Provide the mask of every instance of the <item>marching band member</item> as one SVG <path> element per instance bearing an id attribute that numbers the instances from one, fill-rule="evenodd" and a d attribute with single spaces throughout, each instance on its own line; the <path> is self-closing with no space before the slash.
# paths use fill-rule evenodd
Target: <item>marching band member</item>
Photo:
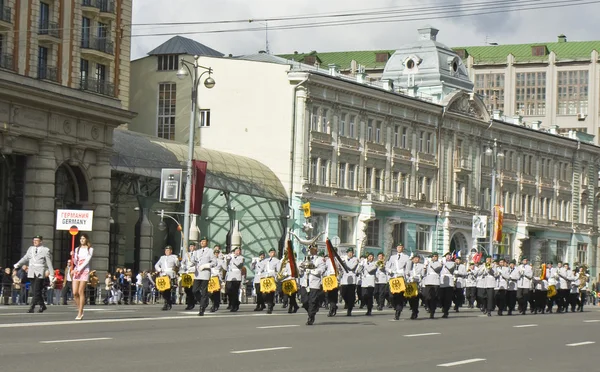
<path id="1" fill-rule="evenodd" d="M 385 304 L 386 299 L 387 295 L 388 283 L 389 279 L 385 268 L 385 257 L 383 252 L 379 252 L 377 258 L 378 258 L 377 265 L 376 277 L 375 290 L 375 297 L 377 305 L 377 310 L 382 311 Z"/>
<path id="2" fill-rule="evenodd" d="M 583 265 L 579 270 L 579 274 L 578 272 L 580 282 L 579 286 L 580 292 L 580 297 L 578 311 L 583 312 L 583 307 L 585 304 L 587 300 L 587 296 L 589 287 L 589 280 L 590 276 L 587 272 L 585 267 Z"/>
<path id="3" fill-rule="evenodd" d="M 267 258 L 262 262 L 263 270 L 262 278 L 267 278 L 271 277 L 275 279 L 277 272 L 277 268 L 279 265 L 279 259 L 275 257 L 276 251 L 273 247 L 269 251 L 269 258 Z M 271 292 L 267 293 L 263 293 L 263 299 L 267 306 L 267 314 L 272 314 L 274 305 L 275 292 Z"/>
<path id="4" fill-rule="evenodd" d="M 405 278 L 405 273 L 409 271 L 411 266 L 411 262 L 409 256 L 404 251 L 404 246 L 400 242 L 396 248 L 397 254 L 391 255 L 386 265 L 386 270 L 390 279 L 397 278 Z M 398 320 L 403 309 L 405 299 L 404 298 L 404 292 L 392 294 L 390 291 L 390 300 L 395 310 L 395 319 Z"/>
<path id="5" fill-rule="evenodd" d="M 359 263 L 358 259 L 354 255 L 354 248 L 348 248 L 346 254 L 347 252 L 347 257 L 343 259 L 348 270 L 343 273 L 340 283 L 341 285 L 341 294 L 343 299 L 345 303 L 345 307 L 347 310 L 347 316 L 351 316 L 352 310 L 354 306 L 356 298 L 356 286 L 357 280 L 356 271 Z"/>
<path id="6" fill-rule="evenodd" d="M 289 280 L 294 280 L 298 284 L 296 278 L 292 277 L 292 273 L 291 266 L 290 262 L 288 261 L 283 269 L 281 266 L 283 261 L 282 259 L 279 263 L 278 271 L 281 271 L 282 278 L 281 282 L 283 288 L 283 283 Z M 299 307 L 297 303 L 297 292 L 284 296 L 289 297 L 289 301 L 288 314 L 295 313 L 298 311 Z M 294 255 L 295 257 L 295 252 Z"/>
<path id="7" fill-rule="evenodd" d="M 476 294 L 477 306 L 481 312 L 486 312 L 486 300 L 485 281 L 484 272 L 485 268 L 480 261 L 476 263 L 475 271 L 476 283 L 476 289 L 477 287 Z"/>
<path id="8" fill-rule="evenodd" d="M 238 312 L 240 304 L 239 293 L 242 278 L 242 269 L 244 265 L 244 258 L 241 254 L 241 247 L 235 247 L 233 253 L 227 256 L 228 261 L 226 279 L 226 290 L 228 297 L 228 302 L 231 307 L 230 312 Z"/>
<path id="9" fill-rule="evenodd" d="M 213 253 L 217 264 L 213 267 L 211 267 L 211 278 L 216 277 L 220 284 L 220 288 L 224 286 L 223 279 L 223 272 L 227 269 L 225 260 L 222 255 L 219 245 L 215 245 L 213 249 Z M 218 311 L 221 303 L 221 291 L 217 290 L 209 294 L 210 300 L 212 305 L 209 311 L 212 313 Z"/>
<path id="10" fill-rule="evenodd" d="M 502 316 L 504 311 L 506 307 L 507 299 L 507 294 L 509 275 L 509 269 L 506 265 L 505 259 L 499 259 L 499 265 L 495 269 L 495 276 L 497 280 L 497 283 L 495 291 L 495 298 L 498 309 L 497 315 Z"/>
<path id="11" fill-rule="evenodd" d="M 485 313 L 490 316 L 495 307 L 495 301 L 494 290 L 496 286 L 496 279 L 495 272 L 496 262 L 492 263 L 492 259 L 490 255 L 486 259 L 485 265 L 483 265 L 483 270 L 484 284 L 486 303 L 484 314 Z"/>
<path id="12" fill-rule="evenodd" d="M 548 283 L 547 279 L 541 279 L 541 277 L 533 277 L 533 280 L 532 280 L 535 290 L 533 294 L 533 304 L 534 304 L 532 309 L 534 314 L 538 314 L 538 312 L 545 314 L 547 302 L 548 302 L 547 293 L 548 295 Z"/>
<path id="13" fill-rule="evenodd" d="M 176 272 L 176 268 L 178 268 L 180 263 L 178 257 L 172 254 L 172 248 L 169 244 L 164 249 L 165 253 L 159 260 L 155 265 L 155 269 L 157 273 L 162 276 L 168 276 L 171 281 L 171 288 L 167 290 L 161 292 L 162 295 L 165 301 L 165 303 L 162 310 L 170 310 L 172 307 L 172 297 L 171 290 L 175 287 L 177 275 Z"/>
<path id="14" fill-rule="evenodd" d="M 194 251 L 191 257 L 191 261 L 195 268 L 195 275 L 193 287 L 193 292 L 197 302 L 199 303 L 200 308 L 198 316 L 203 316 L 206 309 L 209 303 L 208 284 L 211 277 L 211 268 L 217 265 L 217 261 L 212 250 L 208 246 L 208 237 L 202 237 L 200 241 L 200 247 Z"/>
<path id="15" fill-rule="evenodd" d="M 558 291 L 558 269 L 553 267 L 553 262 L 549 262 L 547 265 L 546 272 L 546 277 L 548 281 L 548 285 L 549 287 L 553 285 Z M 553 304 L 556 302 L 556 298 L 557 296 L 556 295 L 551 298 L 548 298 L 547 303 L 547 312 L 552 313 Z"/>
<path id="16" fill-rule="evenodd" d="M 438 261 L 438 254 L 434 252 L 431 256 L 431 261 L 426 265 L 425 270 L 425 276 L 423 279 L 424 291 L 423 295 L 425 300 L 426 305 L 430 314 L 430 319 L 434 318 L 435 311 L 437 307 L 437 292 L 440 285 L 440 273 L 442 270 L 442 263 Z"/>
<path id="17" fill-rule="evenodd" d="M 512 315 L 512 313 L 515 309 L 517 302 L 517 292 L 518 282 L 521 278 L 521 274 L 520 270 L 516 268 L 516 260 L 512 259 L 509 264 L 509 274 L 507 292 L 507 297 L 506 299 L 508 311 L 508 315 Z"/>
<path id="18" fill-rule="evenodd" d="M 374 254 L 369 252 L 366 261 L 362 261 L 362 266 L 361 273 L 362 271 L 361 298 L 361 304 L 365 304 L 367 308 L 367 311 L 365 315 L 370 316 L 372 312 L 373 304 L 373 299 L 375 283 L 375 275 L 377 270 L 377 266 L 374 260 Z"/>
<path id="19" fill-rule="evenodd" d="M 265 251 L 260 251 L 258 257 L 253 258 L 251 264 L 251 268 L 254 272 L 254 277 L 253 282 L 254 288 L 256 295 L 256 307 L 253 311 L 261 311 L 265 309 L 265 305 L 263 295 L 260 290 L 260 279 L 262 278 L 263 268 L 263 262 L 265 258 Z"/>
<path id="20" fill-rule="evenodd" d="M 45 279 L 44 275 L 47 267 L 50 274 L 49 278 L 52 284 L 54 281 L 54 269 L 52 263 L 52 257 L 49 248 L 45 247 L 42 242 L 43 240 L 42 236 L 38 235 L 32 239 L 33 245 L 29 247 L 25 255 L 14 265 L 14 269 L 17 269 L 26 263 L 30 266 L 27 272 L 27 277 L 30 279 L 32 296 L 32 301 L 28 313 L 33 313 L 36 305 L 40 306 L 38 312 L 41 313 L 47 309 L 42 296 L 43 283 Z M 27 302 L 27 298 L 21 299 L 23 303 Z M 66 304 L 66 296 L 65 300 L 64 304 Z"/>
<path id="21" fill-rule="evenodd" d="M 466 296 L 468 303 L 468 308 L 474 308 L 475 301 L 477 292 L 475 272 L 475 266 L 474 262 L 470 262 L 467 270 L 466 283 Z"/>
<path id="22" fill-rule="evenodd" d="M 329 308 L 328 317 L 332 317 L 336 315 L 337 311 L 337 304 L 339 293 L 339 283 L 338 287 L 330 290 L 326 293 L 326 298 Z M 334 267 L 331 259 L 326 259 L 326 270 L 323 276 L 325 277 L 335 275 L 336 271 Z M 338 275 L 341 274 L 339 267 L 338 268 Z"/>
<path id="23" fill-rule="evenodd" d="M 531 267 L 528 263 L 528 259 L 525 257 L 522 258 L 522 263 L 519 267 L 519 269 L 521 276 L 517 284 L 517 299 L 519 306 L 519 312 L 523 315 L 525 315 L 527 309 L 527 305 L 529 301 L 530 293 L 531 283 L 533 276 L 533 271 Z"/>
<path id="24" fill-rule="evenodd" d="M 310 325 L 314 324 L 316 314 L 319 309 L 319 303 L 322 292 L 321 286 L 322 276 L 326 270 L 326 265 L 324 260 L 316 255 L 317 251 L 317 246 L 312 244 L 309 248 L 309 254 L 299 267 L 299 273 L 301 276 L 301 285 L 303 308 L 305 308 L 308 315 L 308 319 L 306 325 Z"/>
<path id="25" fill-rule="evenodd" d="M 571 307 L 571 312 L 575 312 L 575 308 L 576 308 L 579 297 L 579 290 L 578 288 L 580 283 L 579 276 L 575 271 L 569 269 L 569 264 L 563 264 L 566 268 L 567 272 L 567 279 L 569 282 L 570 287 L 569 292 L 568 302 L 565 306 L 566 308 Z M 566 313 L 569 310 L 565 310 Z"/>
<path id="26" fill-rule="evenodd" d="M 453 274 L 456 269 L 456 265 L 452 258 L 452 254 L 448 251 L 445 256 L 445 261 L 440 272 L 440 284 L 438 292 L 441 304 L 442 304 L 443 314 L 442 318 L 448 318 L 450 308 L 452 304 L 452 300 L 454 296 L 454 274 Z"/>
<path id="27" fill-rule="evenodd" d="M 562 262 L 558 262 L 558 279 L 559 281 L 557 298 L 558 306 L 558 311 L 559 313 L 568 311 L 568 301 L 570 289 L 570 284 L 568 278 L 568 263 L 563 264 Z"/>
<path id="28" fill-rule="evenodd" d="M 181 263 L 181 273 L 194 274 L 196 269 L 194 264 L 192 263 L 191 258 L 196 247 L 196 242 L 190 242 L 188 248 L 188 253 L 183 253 Z M 194 309 L 196 302 L 193 292 L 192 287 L 185 287 L 184 290 L 186 297 L 186 306 L 185 311 Z"/>
<path id="29" fill-rule="evenodd" d="M 421 262 L 419 264 L 420 258 L 418 255 L 412 256 L 412 263 L 411 268 L 407 274 L 407 279 L 408 283 L 415 283 L 419 284 L 424 274 L 424 266 Z M 409 305 L 411 311 L 411 315 L 410 319 L 417 319 L 418 315 L 420 296 L 418 295 L 408 299 Z"/>
<path id="30" fill-rule="evenodd" d="M 465 298 L 466 279 L 467 275 L 467 269 L 465 264 L 461 264 L 461 259 L 456 256 L 455 261 L 456 268 L 454 272 L 455 284 L 453 299 L 455 306 L 454 308 L 455 312 L 458 312 L 460 307 L 464 304 Z"/>

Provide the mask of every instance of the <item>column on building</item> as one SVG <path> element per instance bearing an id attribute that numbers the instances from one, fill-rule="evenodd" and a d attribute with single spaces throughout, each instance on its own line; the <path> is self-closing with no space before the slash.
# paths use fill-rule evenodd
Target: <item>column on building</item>
<path id="1" fill-rule="evenodd" d="M 93 205 L 95 206 L 94 211 L 94 219 L 92 229 L 92 240 L 94 248 L 94 258 L 93 269 L 101 271 L 108 270 L 109 266 L 108 258 L 109 254 L 110 227 L 111 207 L 111 178 L 110 153 L 103 151 L 99 151 L 96 155 L 96 163 L 92 169 Z"/>
<path id="2" fill-rule="evenodd" d="M 131 210 L 132 206 L 125 202 L 122 202 L 117 205 L 115 222 L 118 226 L 117 231 L 117 245 L 116 250 L 118 258 L 117 259 L 117 266 L 122 267 L 125 265 L 125 252 L 127 248 L 127 235 L 134 236 L 134 234 L 128 233 L 128 229 L 134 229 L 135 225 L 132 221 L 128 221 L 129 211 Z M 129 247 L 131 247 L 133 242 L 129 242 Z"/>
<path id="3" fill-rule="evenodd" d="M 401 223 L 401 219 L 395 218 L 388 218 L 384 221 L 384 236 L 383 245 L 384 253 L 388 258 L 392 252 L 395 252 L 393 232 L 396 225 Z M 408 247 L 408 243 L 404 242 L 403 243 L 407 249 L 407 251 L 414 248 L 412 247 Z M 399 241 L 395 243 L 400 243 Z"/>
<path id="4" fill-rule="evenodd" d="M 55 220 L 55 190 L 56 160 L 55 151 L 58 144 L 47 141 L 39 142 L 39 149 L 37 154 L 28 156 L 27 161 L 27 168 L 25 172 L 25 177 L 23 227 L 23 235 L 22 248 L 23 255 L 31 244 L 32 237 L 36 235 L 42 235 L 44 238 L 44 244 L 50 248 L 51 252 L 53 251 L 53 243 Z"/>
<path id="5" fill-rule="evenodd" d="M 154 234 L 154 228 L 150 218 L 151 207 L 154 201 L 150 199 L 139 195 L 138 199 L 140 211 L 138 223 L 139 225 L 139 270 L 147 270 L 152 268 L 154 264 L 153 260 Z"/>
<path id="6" fill-rule="evenodd" d="M 335 188 L 339 188 L 340 183 L 338 179 L 339 174 L 338 171 L 338 139 L 339 135 L 340 111 L 340 104 L 334 104 L 332 110 L 332 119 L 329 128 L 332 139 L 333 150 L 332 152 L 330 166 L 330 187 Z"/>

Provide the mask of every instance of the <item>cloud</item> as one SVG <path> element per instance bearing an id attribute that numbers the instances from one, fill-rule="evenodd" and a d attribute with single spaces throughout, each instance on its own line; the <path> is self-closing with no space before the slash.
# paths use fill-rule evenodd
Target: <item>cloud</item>
<path id="1" fill-rule="evenodd" d="M 139 0 L 133 2 L 133 34 L 154 36 L 138 36 L 132 38 L 132 59 L 139 58 L 174 35 L 155 35 L 160 33 L 182 34 L 226 54 L 249 54 L 264 50 L 267 38 L 271 53 L 290 53 L 294 52 L 392 49 L 417 39 L 417 28 L 429 24 L 439 29 L 438 40 L 450 46 L 469 45 L 483 45 L 486 40 L 503 44 L 554 41 L 558 34 L 564 33 L 572 40 L 592 40 L 597 37 L 594 31 L 600 6 L 596 4 L 574 7 L 482 15 L 470 17 L 436 19 L 422 11 L 411 17 L 420 19 L 403 22 L 387 22 L 383 19 L 374 23 L 333 27 L 318 27 L 289 30 L 274 30 L 281 22 L 269 21 L 266 39 L 264 23 L 251 22 L 162 27 L 154 26 L 134 26 L 141 23 L 188 22 L 261 19 L 282 16 L 310 15 L 381 9 L 386 14 L 391 10 L 440 6 L 470 5 L 473 1 L 459 0 L 430 0 L 426 1 L 372 0 L 368 3 L 361 0 L 330 1 L 298 0 L 294 2 L 277 0 L 224 0 L 214 1 L 182 0 Z M 193 34 L 184 34 L 188 32 L 210 31 L 251 27 L 254 31 Z M 434 15 L 456 15 L 457 8 L 446 8 L 445 12 L 437 10 Z M 321 19 L 310 18 L 299 22 L 317 22 Z M 481 2 L 493 0 L 477 0 Z M 464 7 L 460 12 L 465 13 Z"/>

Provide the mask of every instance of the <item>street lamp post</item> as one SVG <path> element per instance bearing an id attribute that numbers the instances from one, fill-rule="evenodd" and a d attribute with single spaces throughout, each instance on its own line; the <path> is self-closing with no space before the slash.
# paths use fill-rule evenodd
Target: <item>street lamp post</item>
<path id="1" fill-rule="evenodd" d="M 493 235 L 495 220 L 494 215 L 495 209 L 494 211 L 496 201 L 495 200 L 495 192 L 496 176 L 497 158 L 505 155 L 502 153 L 498 153 L 497 140 L 494 138 L 493 146 L 486 149 L 485 153 L 492 156 L 492 174 L 491 197 L 491 205 L 490 209 L 491 213 L 489 227 L 489 235 L 488 254 L 493 256 L 494 252 L 493 247 Z"/>
<path id="2" fill-rule="evenodd" d="M 191 105 L 191 116 L 189 128 L 189 134 L 186 181 L 185 192 L 185 199 L 183 235 L 183 245 L 184 249 L 189 246 L 191 210 L 191 200 L 194 148 L 195 127 L 197 120 L 197 100 L 198 86 L 203 76 L 208 72 L 208 76 L 204 81 L 204 86 L 209 89 L 214 88 L 215 82 L 211 75 L 213 71 L 211 67 L 205 67 L 198 64 L 199 56 L 195 55 L 193 63 L 187 61 L 182 58 L 180 61 L 181 67 L 177 72 L 177 78 L 183 79 L 189 76 L 192 80 Z M 199 69 L 205 70 L 198 76 Z"/>
<path id="3" fill-rule="evenodd" d="M 180 248 L 182 253 L 183 252 L 185 251 L 185 247 L 183 244 L 183 230 L 181 225 L 179 221 L 170 214 L 179 215 L 182 213 L 173 212 L 169 212 L 162 210 L 159 211 L 154 211 L 155 213 L 160 215 L 160 221 L 157 226 L 159 231 L 164 231 L 167 229 L 167 225 L 164 221 L 165 217 L 170 219 L 176 223 L 178 231 L 181 232 L 182 236 L 181 244 L 182 244 Z"/>

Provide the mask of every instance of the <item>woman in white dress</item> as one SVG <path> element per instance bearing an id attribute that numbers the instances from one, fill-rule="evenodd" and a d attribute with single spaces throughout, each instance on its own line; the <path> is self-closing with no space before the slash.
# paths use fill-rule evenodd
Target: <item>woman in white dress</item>
<path id="1" fill-rule="evenodd" d="M 76 305 L 78 309 L 78 314 L 75 320 L 82 320 L 84 313 L 84 307 L 86 300 L 85 292 L 90 272 L 90 261 L 93 255 L 93 250 L 88 234 L 81 234 L 79 247 L 75 249 L 73 260 L 74 264 L 73 277 L 73 294 Z"/>

